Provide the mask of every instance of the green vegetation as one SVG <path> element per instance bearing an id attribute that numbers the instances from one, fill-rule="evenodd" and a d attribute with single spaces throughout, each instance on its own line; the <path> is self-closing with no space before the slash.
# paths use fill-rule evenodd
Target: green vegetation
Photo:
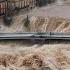
<path id="1" fill-rule="evenodd" d="M 43 6 L 48 5 L 46 4 L 50 4 L 56 1 L 54 0 L 36 0 L 36 6 L 42 7 Z"/>
<path id="2" fill-rule="evenodd" d="M 7 2 L 7 7 L 4 17 L 3 15 L 4 24 L 7 26 L 11 25 L 13 13 L 12 8 L 11 4 L 12 6 L 12 1 L 10 0 L 6 0 Z"/>
<path id="3" fill-rule="evenodd" d="M 47 3 L 47 0 L 36 0 L 36 6 L 42 7 L 41 6 L 47 5 L 48 1 Z"/>
<path id="4" fill-rule="evenodd" d="M 5 16 L 4 14 L 3 21 L 4 19 L 4 24 L 7 26 L 11 25 L 12 20 L 12 16 L 8 14 L 6 14 Z"/>
<path id="5" fill-rule="evenodd" d="M 27 16 L 23 21 L 25 27 L 28 27 L 30 23 L 29 17 Z"/>

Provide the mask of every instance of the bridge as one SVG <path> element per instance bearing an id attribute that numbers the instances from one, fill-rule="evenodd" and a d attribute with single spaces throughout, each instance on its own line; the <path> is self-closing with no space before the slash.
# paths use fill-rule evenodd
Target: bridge
<path id="1" fill-rule="evenodd" d="M 33 39 L 46 40 L 54 40 L 52 39 L 57 40 L 70 40 L 70 33 L 66 33 L 54 32 L 48 32 L 44 33 L 34 32 L 25 32 L 23 33 L 0 33 L 0 40 L 3 39 L 1 40 L 6 39 L 24 39 L 28 40 L 29 39 Z"/>

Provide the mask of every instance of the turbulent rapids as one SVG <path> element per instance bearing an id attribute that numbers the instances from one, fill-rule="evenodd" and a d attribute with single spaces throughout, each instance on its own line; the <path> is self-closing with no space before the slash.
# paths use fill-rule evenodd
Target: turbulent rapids
<path id="1" fill-rule="evenodd" d="M 70 19 L 66 19 L 61 17 L 50 17 L 44 18 L 46 17 L 42 17 L 38 16 L 40 17 L 33 17 L 31 18 L 30 29 L 31 32 L 70 32 Z"/>
<path id="2" fill-rule="evenodd" d="M 26 28 L 24 25 L 24 23 L 22 23 L 23 19 L 23 16 L 18 16 L 20 17 L 14 17 L 14 21 L 12 25 L 9 27 L 4 27 L 3 25 L 2 32 L 70 32 L 70 19 L 65 18 L 61 17 L 51 17 L 47 16 L 49 17 L 37 16 L 29 18 L 30 22 L 29 26 Z M 19 20 L 20 20 L 20 21 L 19 22 Z"/>
<path id="3" fill-rule="evenodd" d="M 68 45 L 63 45 L 59 44 L 61 45 L 43 45 L 38 48 L 35 48 L 40 45 L 35 45 L 32 47 L 18 47 L 10 48 L 10 46 L 3 46 L 1 47 L 0 45 L 0 51 L 1 49 L 0 54 L 0 70 L 69 70 L 70 68 L 70 57 L 69 52 L 70 54 L 70 49 Z"/>
<path id="4" fill-rule="evenodd" d="M 53 40 L 47 40 L 47 41 L 46 43 L 43 39 L 42 43 L 40 40 L 37 40 L 37 43 L 32 40 L 0 40 L 0 70 L 70 70 L 70 42 L 66 40 L 65 41 L 63 40 L 57 40 L 59 41 Z M 10 26 L 5 26 L 2 19 L 0 19 L 0 32 L 10 33 L 10 35 L 8 36 L 8 34 L 0 34 L 0 35 L 3 39 L 4 36 L 11 37 L 12 34 L 11 33 L 16 32 L 21 33 L 21 37 L 22 35 L 23 37 L 22 32 L 37 32 L 35 33 L 40 32 L 38 33 L 43 32 L 45 32 L 49 33 L 50 38 L 51 37 L 55 37 L 56 34 L 56 37 L 60 37 L 62 36 L 64 38 L 65 34 L 64 36 L 63 33 L 62 34 L 61 36 L 60 34 L 62 33 L 58 34 L 58 32 L 60 32 L 64 32 L 66 34 L 65 32 L 70 32 L 70 7 L 68 6 L 60 6 L 52 5 L 48 5 L 48 6 L 40 8 L 37 8 L 33 10 L 28 13 L 29 21 L 30 21 L 28 27 L 26 27 L 24 26 L 24 22 L 21 22 L 26 18 L 27 14 L 26 15 L 24 11 L 21 12 L 17 15 L 13 16 L 13 18 L 12 25 Z M 58 0 L 59 5 L 64 4 L 59 2 L 61 0 Z M 70 38 L 70 34 L 69 34 L 65 36 L 68 36 L 68 40 Z M 27 0 L 27 2 L 29 2 L 33 0 L 31 0 Z M 67 2 L 66 4 L 70 5 L 69 3 L 70 3 L 70 2 Z M 26 35 L 24 35 L 24 39 L 26 37 L 27 39 Z M 40 35 L 35 35 L 36 37 Z M 29 36 L 30 38 L 30 34 L 28 34 Z M 40 34 L 44 35 L 42 33 Z M 19 35 L 16 36 L 19 37 Z M 32 35 L 33 37 L 35 36 L 33 35 Z M 63 0 L 66 1 L 68 0 Z M 15 36 L 17 35 L 12 35 Z M 41 35 L 40 37 L 42 37 Z M 26 5 L 26 2 L 25 3 Z"/>

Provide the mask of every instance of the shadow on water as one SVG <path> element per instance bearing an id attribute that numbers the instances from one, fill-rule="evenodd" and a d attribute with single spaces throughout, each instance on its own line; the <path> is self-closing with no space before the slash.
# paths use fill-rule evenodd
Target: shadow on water
<path id="1" fill-rule="evenodd" d="M 0 40 L 0 44 L 3 45 L 7 45 L 11 44 L 21 46 L 26 46 L 30 47 L 36 44 L 39 46 L 41 46 L 45 44 L 48 44 L 46 45 L 51 44 L 70 44 L 70 41 L 68 40 Z"/>

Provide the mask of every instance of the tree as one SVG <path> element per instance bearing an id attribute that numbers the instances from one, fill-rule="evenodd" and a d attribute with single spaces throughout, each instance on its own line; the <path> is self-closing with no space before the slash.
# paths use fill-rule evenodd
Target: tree
<path id="1" fill-rule="evenodd" d="M 48 4 L 48 0 L 36 0 L 36 6 L 39 6 L 40 7 Z"/>
<path id="2" fill-rule="evenodd" d="M 3 19 L 6 26 L 7 24 L 7 26 L 11 24 L 12 20 L 12 11 L 10 5 L 11 5 L 11 1 L 10 0 L 6 0 L 7 4 L 7 7 L 5 15 L 4 14 Z"/>
<path id="3" fill-rule="evenodd" d="M 9 26 L 11 24 L 12 20 L 12 16 L 8 14 L 6 14 L 6 16 L 5 14 L 3 18 L 5 25 Z"/>
<path id="4" fill-rule="evenodd" d="M 48 4 L 50 4 L 56 1 L 54 0 L 36 0 L 36 6 L 40 6 L 38 7 L 44 6 Z"/>
<path id="5" fill-rule="evenodd" d="M 24 20 L 24 26 L 27 27 L 29 26 L 30 22 L 28 15 Z"/>

